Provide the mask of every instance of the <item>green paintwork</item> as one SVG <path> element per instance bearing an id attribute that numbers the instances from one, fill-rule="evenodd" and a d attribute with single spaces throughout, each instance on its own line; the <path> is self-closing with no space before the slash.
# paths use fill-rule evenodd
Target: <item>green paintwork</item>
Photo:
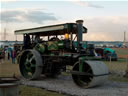
<path id="1" fill-rule="evenodd" d="M 85 57 L 80 57 L 79 60 L 79 71 L 82 72 L 83 72 L 83 66 L 85 59 Z"/>
<path id="2" fill-rule="evenodd" d="M 59 49 L 63 49 L 64 47 L 64 42 L 60 40 L 59 42 L 58 40 L 58 47 Z"/>
<path id="3" fill-rule="evenodd" d="M 48 44 L 48 50 L 58 50 L 58 42 L 56 41 L 49 41 Z"/>
<path id="4" fill-rule="evenodd" d="M 24 61 L 22 66 L 24 66 L 24 68 L 22 68 L 24 75 L 24 77 L 28 77 L 28 78 L 32 76 L 33 75 L 35 70 L 33 68 L 37 67 L 36 66 L 35 63 L 37 63 L 32 61 L 35 60 L 33 55 L 30 53 L 28 53 L 26 57 L 23 61 Z"/>
<path id="5" fill-rule="evenodd" d="M 86 56 L 86 58 L 84 59 L 89 60 L 101 60 L 101 57 L 93 56 Z"/>
<path id="6" fill-rule="evenodd" d="M 41 53 L 44 53 L 45 49 L 45 46 L 41 44 L 37 44 L 35 47 L 35 49 Z"/>
<path id="7" fill-rule="evenodd" d="M 112 53 L 116 53 L 114 52 L 116 51 L 110 48 L 104 48 L 104 53 L 108 51 L 108 52 Z"/>
<path id="8" fill-rule="evenodd" d="M 63 54 L 63 56 L 71 56 L 71 54 Z"/>
<path id="9" fill-rule="evenodd" d="M 84 48 L 85 50 L 87 46 L 87 42 L 81 42 L 83 50 Z M 73 43 L 75 47 L 76 49 L 77 47 L 77 41 L 74 41 Z"/>

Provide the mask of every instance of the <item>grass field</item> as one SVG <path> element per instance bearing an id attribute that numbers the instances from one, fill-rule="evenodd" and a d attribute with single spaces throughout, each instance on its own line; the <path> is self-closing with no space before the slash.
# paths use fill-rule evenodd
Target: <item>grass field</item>
<path id="1" fill-rule="evenodd" d="M 0 64 L 0 77 L 12 77 L 14 75 L 19 76 L 20 72 L 19 73 L 19 68 L 18 64 L 12 64 L 10 59 L 10 61 L 6 60 L 5 59 L 4 63 Z"/>
<path id="2" fill-rule="evenodd" d="M 112 62 L 108 61 L 104 61 L 104 62 L 108 67 L 110 71 L 126 71 L 128 66 L 128 60 L 126 59 L 118 59 L 118 61 L 110 61 Z"/>
<path id="3" fill-rule="evenodd" d="M 116 52 L 118 56 L 118 61 L 111 61 L 113 62 L 104 61 L 104 62 L 108 67 L 111 73 L 112 71 L 119 72 L 126 72 L 124 71 L 128 70 L 128 48 L 113 48 Z M 119 76 L 115 76 L 111 75 L 113 76 L 109 76 L 109 79 L 115 81 L 124 82 L 128 82 L 128 78 L 123 78 Z"/>
<path id="4" fill-rule="evenodd" d="M 118 55 L 128 55 L 128 48 L 113 48 L 116 52 Z"/>
<path id="5" fill-rule="evenodd" d="M 118 58 L 127 58 L 128 60 L 128 48 L 113 48 L 116 52 L 118 56 Z"/>

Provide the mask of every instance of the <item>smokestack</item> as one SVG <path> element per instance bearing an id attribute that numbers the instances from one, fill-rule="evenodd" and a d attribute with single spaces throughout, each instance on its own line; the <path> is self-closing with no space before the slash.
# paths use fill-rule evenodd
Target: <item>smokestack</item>
<path id="1" fill-rule="evenodd" d="M 124 37 L 123 46 L 127 45 L 126 44 L 126 32 L 124 30 Z"/>
<path id="2" fill-rule="evenodd" d="M 82 35 L 83 31 L 83 20 L 78 20 L 76 21 L 77 25 L 77 49 L 79 53 L 81 51 L 81 47 L 80 42 L 81 42 L 83 38 L 82 37 L 83 33 Z"/>

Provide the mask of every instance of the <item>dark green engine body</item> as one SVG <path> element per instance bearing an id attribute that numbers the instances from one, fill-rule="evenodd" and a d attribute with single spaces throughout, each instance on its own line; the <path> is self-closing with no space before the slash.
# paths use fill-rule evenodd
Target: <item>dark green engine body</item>
<path id="1" fill-rule="evenodd" d="M 77 60 L 78 62 L 79 57 L 83 56 L 81 55 L 83 54 L 78 54 L 76 49 L 75 51 L 75 47 L 76 46 L 72 45 L 72 50 L 70 47 L 70 43 L 69 45 L 70 41 L 68 40 L 61 40 L 57 41 L 50 41 L 43 43 L 38 43 L 34 48 L 34 50 L 37 50 L 41 55 L 44 60 L 44 68 L 43 73 L 45 73 L 45 74 L 53 76 L 58 75 L 58 73 L 61 73 L 61 71 L 66 71 L 66 66 L 69 65 L 73 66 L 74 65 Z"/>
<path id="2" fill-rule="evenodd" d="M 107 68 L 105 66 L 102 62 L 97 62 L 96 66 L 95 63 L 96 62 L 86 61 L 86 49 L 83 48 L 81 43 L 82 41 L 82 37 L 83 33 L 87 33 L 87 28 L 86 28 L 81 24 L 83 24 L 83 20 L 78 20 L 77 23 L 68 23 L 56 25 L 48 26 L 41 27 L 28 29 L 18 30 L 15 31 L 15 34 L 23 34 L 24 36 L 24 45 L 23 50 L 20 57 L 19 64 L 20 72 L 23 77 L 27 79 L 35 79 L 39 78 L 41 74 L 45 76 L 55 77 L 63 72 L 67 72 L 67 66 L 70 66 L 70 72 L 74 81 L 78 86 L 86 88 L 97 85 L 99 83 L 95 80 L 99 80 L 99 78 L 97 79 L 97 76 L 102 76 L 102 82 L 105 77 L 103 76 L 108 74 Z M 94 72 L 96 72 L 98 68 L 98 66 L 101 66 L 102 70 L 105 70 L 102 75 L 102 71 L 95 74 Z M 77 45 L 74 44 L 77 39 Z M 63 37 L 66 36 L 66 38 Z"/>

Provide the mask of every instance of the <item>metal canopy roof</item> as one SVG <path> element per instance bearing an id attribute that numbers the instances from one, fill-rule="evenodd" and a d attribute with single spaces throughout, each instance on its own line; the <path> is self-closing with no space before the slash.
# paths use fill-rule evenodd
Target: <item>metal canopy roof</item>
<path id="1" fill-rule="evenodd" d="M 17 35 L 24 34 L 28 34 L 33 35 L 31 34 L 35 35 L 38 34 L 42 36 L 57 35 L 65 35 L 63 34 L 72 32 L 74 34 L 78 33 L 77 32 L 77 24 L 75 23 L 64 23 L 66 24 L 62 24 L 49 26 L 40 27 L 27 29 L 20 30 L 16 30 L 15 33 Z M 83 33 L 87 33 L 87 27 L 86 29 L 83 25 Z"/>

